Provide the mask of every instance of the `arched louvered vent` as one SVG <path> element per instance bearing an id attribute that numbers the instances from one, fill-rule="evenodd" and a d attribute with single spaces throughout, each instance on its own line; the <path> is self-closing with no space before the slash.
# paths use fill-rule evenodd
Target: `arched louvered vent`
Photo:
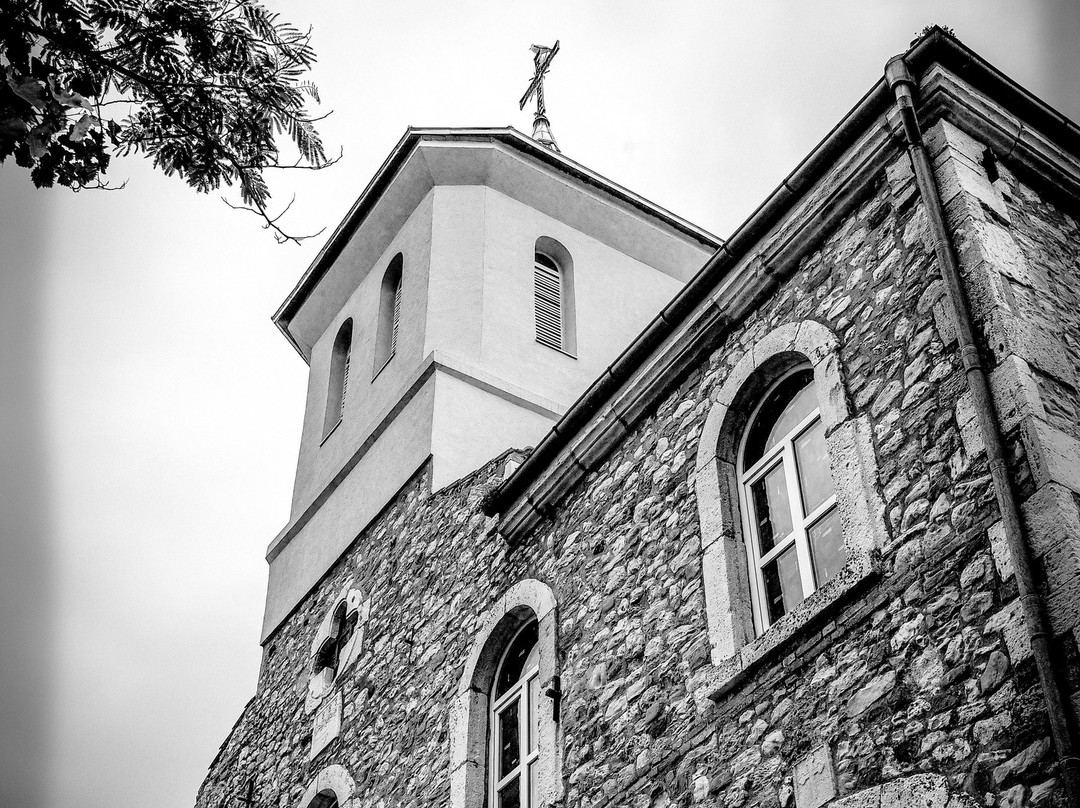
<path id="1" fill-rule="evenodd" d="M 540 343 L 559 350 L 563 350 L 563 323 L 562 308 L 563 290 L 562 273 L 554 261 L 541 253 L 536 253 L 534 265 L 534 283 L 536 340 Z"/>
<path id="2" fill-rule="evenodd" d="M 348 393 L 348 387 L 349 371 L 351 355 L 351 349 L 346 349 L 344 360 L 344 365 L 342 377 L 341 396 L 339 412 L 339 419 L 344 417 L 346 397 Z"/>
<path id="3" fill-rule="evenodd" d="M 390 355 L 393 356 L 396 351 L 400 318 L 401 296 L 401 280 L 399 276 L 394 292 L 392 331 L 391 338 Z"/>
<path id="4" fill-rule="evenodd" d="M 403 279 L 403 256 L 399 252 L 390 262 L 383 276 L 379 297 L 379 306 L 374 357 L 373 375 L 378 375 L 382 369 L 394 356 L 398 346 L 402 301 Z"/>
<path id="5" fill-rule="evenodd" d="M 351 353 L 352 333 L 352 322 L 351 317 L 341 325 L 333 345 L 329 370 L 327 396 L 323 427 L 323 437 L 327 437 L 344 417 L 345 411 Z"/>

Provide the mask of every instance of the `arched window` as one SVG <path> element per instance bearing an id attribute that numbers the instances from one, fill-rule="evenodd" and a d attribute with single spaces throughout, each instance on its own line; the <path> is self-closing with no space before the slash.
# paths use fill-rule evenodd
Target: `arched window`
<path id="1" fill-rule="evenodd" d="M 739 487 L 753 594 L 755 623 L 759 634 L 834 577 L 847 561 L 834 486 L 811 366 L 802 366 L 784 375 L 769 388 L 756 407 L 743 438 L 739 470 Z"/>
<path id="2" fill-rule="evenodd" d="M 399 252 L 391 261 L 383 277 L 381 285 L 374 362 L 374 372 L 375 376 L 392 358 L 397 350 L 401 312 L 403 256 Z"/>
<path id="3" fill-rule="evenodd" d="M 536 808 L 556 802 L 562 797 L 562 750 L 559 723 L 561 691 L 556 652 L 557 619 L 554 596 L 549 587 L 536 579 L 526 579 L 509 588 L 482 616 L 450 710 L 450 808 Z"/>
<path id="4" fill-rule="evenodd" d="M 828 328 L 814 321 L 804 320 L 780 326 L 752 343 L 710 396 L 713 402 L 700 434 L 694 480 L 701 529 L 702 575 L 713 666 L 701 688 L 714 698 L 734 687 L 772 653 L 801 636 L 801 629 L 822 619 L 830 608 L 853 596 L 878 570 L 879 550 L 889 541 L 868 416 L 854 413 L 843 383 L 838 339 Z"/>
<path id="5" fill-rule="evenodd" d="M 573 264 L 569 253 L 559 242 L 547 237 L 537 239 L 534 255 L 534 313 L 536 342 L 573 355 L 576 351 L 576 332 L 574 310 L 574 299 Z"/>
<path id="6" fill-rule="evenodd" d="M 299 801 L 291 804 L 298 808 L 345 808 L 354 805 L 353 794 L 355 790 L 355 783 L 349 774 L 341 765 L 332 764 L 319 771 L 309 784 Z"/>
<path id="7" fill-rule="evenodd" d="M 509 645 L 496 673 L 491 699 L 489 766 L 491 791 L 489 805 L 501 808 L 534 808 L 537 804 L 537 783 L 539 750 L 540 670 L 539 665 L 538 624 L 533 621 L 523 627 Z"/>
<path id="8" fill-rule="evenodd" d="M 352 342 L 352 319 L 347 319 L 340 327 L 333 345 L 330 367 L 323 434 L 324 438 L 329 435 L 344 417 Z"/>

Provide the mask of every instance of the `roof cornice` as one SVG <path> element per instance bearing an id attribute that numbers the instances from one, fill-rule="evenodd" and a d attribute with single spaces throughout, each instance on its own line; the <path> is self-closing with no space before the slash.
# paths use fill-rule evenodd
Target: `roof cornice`
<path id="1" fill-rule="evenodd" d="M 546 518 L 560 498 L 587 473 L 598 466 L 642 415 L 682 377 L 714 342 L 779 282 L 795 259 L 859 201 L 860 183 L 901 147 L 894 128 L 878 123 L 888 118 L 894 102 L 885 78 L 879 79 L 855 106 L 765 200 L 613 364 L 580 397 L 513 474 L 488 496 L 484 506 L 490 515 L 501 514 L 500 531 L 513 543 Z M 1010 152 L 1041 166 L 1063 156 L 1080 155 L 1080 128 L 940 29 L 935 27 L 903 55 L 917 81 L 939 64 L 1062 147 L 1049 157 L 1043 138 L 1016 131 Z M 1009 142 L 1009 122 L 995 121 L 992 127 L 999 142 Z M 1072 183 L 1079 193 L 1078 175 L 1069 169 L 1058 173 L 1073 176 Z M 937 109 L 921 108 L 920 114 L 943 112 L 940 102 Z M 829 174 L 835 175 L 824 190 L 822 180 Z M 950 90 L 939 81 L 936 90 Z"/>
<path id="2" fill-rule="evenodd" d="M 591 170 L 560 153 L 544 147 L 511 127 L 485 128 L 433 128 L 409 127 L 390 153 L 289 294 L 272 317 L 275 324 L 299 353 L 304 357 L 304 352 L 288 329 L 291 320 L 326 274 L 345 246 L 392 183 L 399 172 L 422 142 L 429 141 L 472 143 L 492 142 L 502 144 L 557 170 L 580 183 L 609 196 L 689 239 L 713 250 L 722 245 L 722 240 L 700 227 Z"/>

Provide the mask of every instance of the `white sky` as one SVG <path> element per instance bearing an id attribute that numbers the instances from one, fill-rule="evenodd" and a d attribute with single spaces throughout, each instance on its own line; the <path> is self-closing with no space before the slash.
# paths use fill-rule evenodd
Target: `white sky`
<path id="1" fill-rule="evenodd" d="M 305 391 L 306 367 L 268 319 L 324 241 L 278 246 L 257 221 L 152 170 L 144 160 L 118 161 L 108 176 L 129 186 L 114 193 L 36 191 L 10 162 L 0 170 L 2 398 L 4 551 L 0 574 L 16 583 L 1 602 L 8 637 L 35 632 L 24 656 L 40 704 L 4 683 L 1 695 L 41 714 L 6 747 L 37 752 L 40 805 L 94 808 L 190 807 L 208 764 L 256 685 L 259 628 L 266 575 L 264 548 L 286 522 Z M 295 24 L 312 24 L 320 62 L 313 76 L 332 115 L 320 128 L 331 152 L 343 147 L 345 158 L 330 171 L 281 174 L 275 200 L 298 196 L 287 224 L 299 233 L 334 227 L 408 126 L 515 126 L 531 132 L 531 116 L 516 107 L 532 71 L 529 44 L 562 42 L 545 90 L 554 134 L 566 155 L 722 237 L 733 231 L 880 76 L 885 62 L 929 23 L 946 24 L 981 55 L 1074 119 L 1080 119 L 1075 42 L 1080 41 L 1071 2 L 810 2 L 806 0 L 491 2 L 294 2 L 274 3 Z M 35 725 L 45 734 L 43 751 L 35 746 Z"/>

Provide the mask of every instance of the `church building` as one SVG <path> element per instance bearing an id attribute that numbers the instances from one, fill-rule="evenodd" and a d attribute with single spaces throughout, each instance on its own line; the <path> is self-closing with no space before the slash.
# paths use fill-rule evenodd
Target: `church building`
<path id="1" fill-rule="evenodd" d="M 882 79 L 725 242 L 561 154 L 542 109 L 542 73 L 554 51 L 537 48 L 538 123 L 532 138 L 509 128 L 408 129 L 273 319 L 311 370 L 290 519 L 270 546 L 258 687 L 212 762 L 196 808 L 964 808 L 1080 806 L 1080 129 L 938 28 L 886 64 Z"/>

